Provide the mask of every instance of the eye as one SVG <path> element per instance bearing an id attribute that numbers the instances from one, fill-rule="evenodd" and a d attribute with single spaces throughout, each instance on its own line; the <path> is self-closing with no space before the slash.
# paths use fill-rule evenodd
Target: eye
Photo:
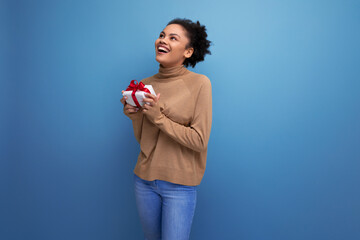
<path id="1" fill-rule="evenodd" d="M 175 39 L 176 41 L 176 37 L 171 37 L 171 39 Z"/>
<path id="2" fill-rule="evenodd" d="M 163 37 L 163 36 L 162 32 L 159 37 L 159 38 Z"/>

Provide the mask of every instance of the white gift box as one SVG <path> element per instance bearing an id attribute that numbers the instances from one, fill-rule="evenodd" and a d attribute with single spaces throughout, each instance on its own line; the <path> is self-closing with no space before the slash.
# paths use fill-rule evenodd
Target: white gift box
<path id="1" fill-rule="evenodd" d="M 137 106 L 134 101 L 132 95 L 133 90 L 128 90 L 130 91 L 124 91 L 123 96 L 126 96 L 127 98 L 126 102 L 131 105 L 137 107 Z M 143 100 L 143 99 L 147 97 L 145 96 L 146 92 L 138 90 L 135 92 L 135 96 L 138 102 L 142 107 L 144 103 Z M 156 95 L 154 90 L 152 86 L 153 85 L 145 85 L 145 89 L 146 87 L 150 92 L 151 94 Z"/>

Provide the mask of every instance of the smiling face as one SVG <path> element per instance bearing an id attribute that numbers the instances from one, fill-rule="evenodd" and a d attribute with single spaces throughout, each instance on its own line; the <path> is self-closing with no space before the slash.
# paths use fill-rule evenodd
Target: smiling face
<path id="1" fill-rule="evenodd" d="M 181 25 L 177 24 L 171 24 L 166 26 L 164 30 L 160 33 L 159 38 L 155 42 L 156 60 L 164 67 L 172 67 L 182 65 L 185 59 L 191 57 L 194 50 L 192 47 L 186 48 L 186 46 L 190 41 L 186 35 L 186 31 Z"/>

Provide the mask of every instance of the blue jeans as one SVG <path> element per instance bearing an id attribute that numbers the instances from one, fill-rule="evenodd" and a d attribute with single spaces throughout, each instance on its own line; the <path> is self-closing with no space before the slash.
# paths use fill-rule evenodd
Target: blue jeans
<path id="1" fill-rule="evenodd" d="M 134 182 L 136 202 L 141 224 L 145 235 L 145 240 L 187 240 L 189 239 L 192 222 L 195 210 L 197 193 L 197 186 L 190 186 L 182 185 L 160 180 L 148 181 L 142 179 L 135 174 L 134 175 Z"/>

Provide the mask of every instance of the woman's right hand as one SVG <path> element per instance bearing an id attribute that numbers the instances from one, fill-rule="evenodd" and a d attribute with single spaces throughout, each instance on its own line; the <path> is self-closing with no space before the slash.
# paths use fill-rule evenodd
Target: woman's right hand
<path id="1" fill-rule="evenodd" d="M 121 102 L 124 106 L 124 112 L 126 115 L 135 113 L 139 111 L 139 108 L 126 103 L 126 101 L 127 97 L 123 96 L 124 97 L 120 100 Z M 125 90 L 122 90 L 122 94 L 124 91 Z"/>

